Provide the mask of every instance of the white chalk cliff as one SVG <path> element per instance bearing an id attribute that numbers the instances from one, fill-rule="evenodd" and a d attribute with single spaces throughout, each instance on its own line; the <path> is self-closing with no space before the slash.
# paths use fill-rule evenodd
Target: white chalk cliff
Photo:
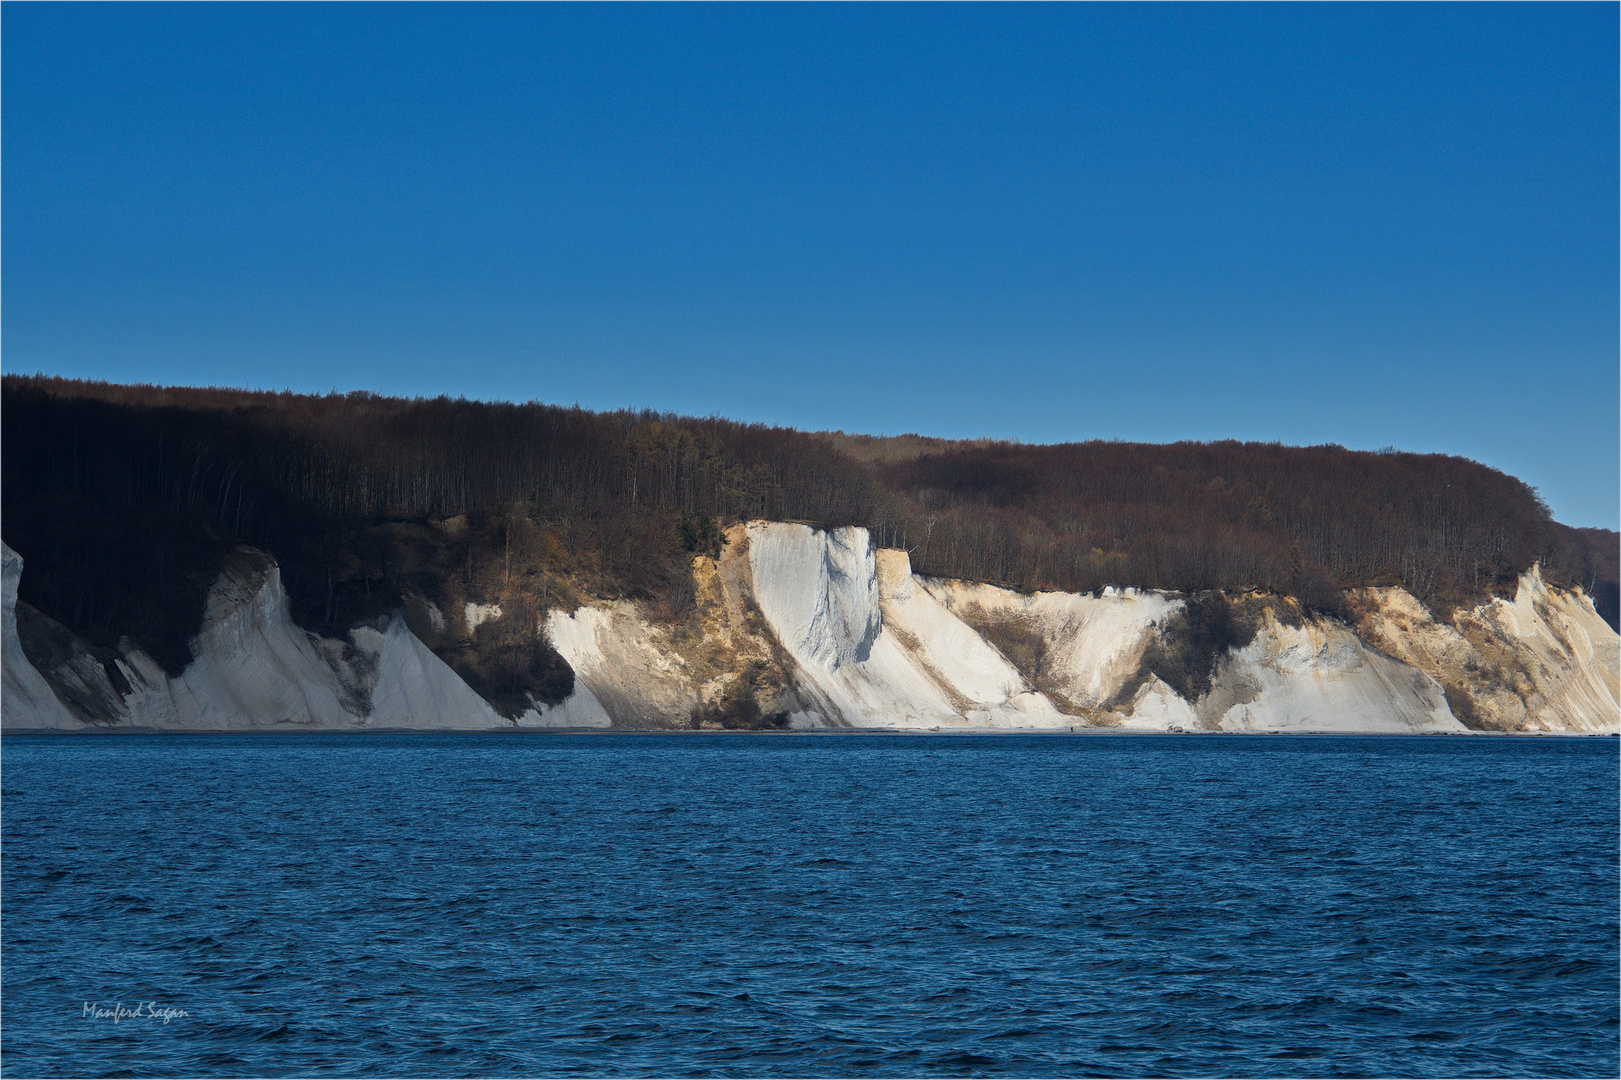
<path id="1" fill-rule="evenodd" d="M 484 729 L 520 726 L 607 726 L 607 718 L 584 694 L 553 709 L 536 708 L 514 722 L 503 718 L 412 634 L 398 614 L 379 625 L 354 627 L 344 639 L 325 638 L 300 629 L 292 620 L 278 569 L 266 559 L 261 567 L 238 567 L 223 573 L 209 594 L 202 629 L 192 645 L 194 659 L 179 676 L 170 677 L 151 657 L 127 643 L 119 649 L 111 671 L 84 656 L 53 665 L 46 678 L 24 655 L 18 635 L 16 608 L 22 559 L 4 546 L 4 726 L 9 729 L 70 729 L 128 727 L 167 730 L 233 730 Z M 48 685 L 53 678 L 58 684 L 112 704 L 95 716 L 74 715 Z"/>
<path id="2" fill-rule="evenodd" d="M 0 584 L 3 607 L 0 616 L 0 660 L 3 665 L 3 676 L 0 680 L 0 720 L 5 726 L 47 729 L 67 729 L 84 727 L 88 721 L 81 721 L 61 703 L 54 691 L 23 653 L 18 632 L 16 605 L 22 560 L 10 547 L 0 544 Z"/>
<path id="3" fill-rule="evenodd" d="M 1359 624 L 1267 609 L 1250 643 L 1217 658 L 1207 691 L 1191 702 L 1144 669 L 1144 656 L 1185 602 L 1176 596 L 1132 589 L 1026 595 L 990 585 L 925 578 L 912 573 L 906 552 L 875 549 L 865 528 L 818 530 L 798 523 L 754 522 L 731 527 L 719 558 L 694 558 L 695 611 L 681 626 L 661 626 L 633 601 L 600 601 L 545 616 L 543 631 L 576 673 L 573 695 L 557 706 L 536 706 L 514 721 L 498 714 L 415 636 L 401 616 L 354 628 L 342 639 L 320 637 L 294 625 L 275 565 L 229 571 L 214 585 L 190 666 L 174 678 L 126 642 L 111 662 L 83 650 L 53 653 L 43 673 L 23 653 L 16 616 L 21 558 L 4 549 L 4 725 L 7 730 L 135 727 L 167 730 L 456 729 L 719 726 L 718 716 L 744 715 L 792 728 L 1209 731 L 1460 732 L 1473 729 L 1596 732 L 1621 731 L 1621 640 L 1580 592 L 1550 589 L 1532 568 L 1513 602 L 1497 599 L 1442 624 L 1402 589 L 1358 590 Z M 466 621 L 500 616 L 480 607 Z"/>
<path id="4" fill-rule="evenodd" d="M 1498 597 L 1441 623 L 1412 596 L 1399 588 L 1361 589 L 1354 598 L 1362 601 L 1363 617 L 1358 626 L 1361 635 L 1391 655 L 1449 686 L 1459 709 L 1480 726 L 1498 730 L 1616 732 L 1618 701 L 1621 696 L 1621 638 L 1599 617 L 1589 599 L 1578 592 L 1548 588 L 1537 566 L 1519 578 L 1513 600 Z"/>
<path id="5" fill-rule="evenodd" d="M 911 573 L 906 552 L 874 550 L 867 529 L 845 528 L 826 533 L 792 523 L 754 523 L 748 527 L 748 551 L 756 601 L 772 631 L 798 666 L 808 716 L 821 722 L 878 728 L 997 728 L 1066 727 L 1074 722 L 1028 686 L 1014 667 L 981 637 L 938 602 Z"/>
<path id="6" fill-rule="evenodd" d="M 1157 677 L 1150 676 L 1124 701 L 1120 701 L 1165 618 L 1178 610 L 1184 602 L 1152 591 L 1108 588 L 1099 595 L 1044 592 L 1027 596 L 989 585 L 939 580 L 927 584 L 949 607 L 978 625 L 1027 636 L 1039 655 L 1037 679 L 1050 696 L 1093 723 L 1137 730 L 1318 731 L 1399 732 L 1465 730 L 1447 709 L 1443 688 L 1428 676 L 1369 648 L 1342 624 L 1319 618 L 1287 626 L 1268 611 L 1252 643 L 1218 661 L 1210 691 L 1196 702 L 1187 701 Z"/>

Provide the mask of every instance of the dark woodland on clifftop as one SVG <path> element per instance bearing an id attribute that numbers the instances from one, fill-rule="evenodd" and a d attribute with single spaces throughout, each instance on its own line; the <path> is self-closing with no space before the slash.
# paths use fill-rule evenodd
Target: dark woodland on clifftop
<path id="1" fill-rule="evenodd" d="M 1334 614 L 1347 587 L 1398 583 L 1441 610 L 1505 589 L 1539 559 L 1550 582 L 1584 587 L 1613 626 L 1617 619 L 1617 533 L 1559 526 L 1528 484 L 1469 460 L 1442 455 L 1228 442 L 1157 445 L 1099 441 L 1051 445 L 820 433 L 643 411 L 598 412 L 546 405 L 116 385 L 7 375 L 3 385 L 3 540 L 25 558 L 21 600 L 100 646 L 128 637 L 174 671 L 185 664 L 209 586 L 240 544 L 275 556 L 300 625 L 331 632 L 410 604 L 410 599 L 499 601 L 519 612 L 487 642 L 428 641 L 489 697 L 530 692 L 554 701 L 563 688 L 527 611 L 595 596 L 639 598 L 674 619 L 691 603 L 690 555 L 718 548 L 724 524 L 752 517 L 871 527 L 879 545 L 909 548 L 917 572 L 1077 592 L 1116 584 L 1183 592 L 1270 590 Z"/>

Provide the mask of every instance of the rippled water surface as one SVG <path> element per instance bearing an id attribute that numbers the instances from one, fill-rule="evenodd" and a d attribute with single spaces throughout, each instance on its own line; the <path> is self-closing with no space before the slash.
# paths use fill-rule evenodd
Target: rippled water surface
<path id="1" fill-rule="evenodd" d="M 288 735 L 7 738 L 4 744 L 3 1065 L 5 1075 L 1201 1075 L 1617 1075 L 1617 749 L 1613 739 L 1162 737 Z M 141 1011 L 135 1018 L 86 1015 L 86 1002 Z"/>

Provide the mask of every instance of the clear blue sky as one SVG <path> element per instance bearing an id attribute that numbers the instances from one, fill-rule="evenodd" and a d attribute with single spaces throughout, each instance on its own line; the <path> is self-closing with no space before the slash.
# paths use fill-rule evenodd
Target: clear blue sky
<path id="1" fill-rule="evenodd" d="M 1450 452 L 1475 458 L 1537 484 L 1561 521 L 1615 528 L 1618 518 L 1618 33 L 1616 5 L 1126 6 L 8 5 L 3 8 L 3 367 L 120 380 L 634 405 L 815 428 L 1059 440 L 1237 438 Z"/>

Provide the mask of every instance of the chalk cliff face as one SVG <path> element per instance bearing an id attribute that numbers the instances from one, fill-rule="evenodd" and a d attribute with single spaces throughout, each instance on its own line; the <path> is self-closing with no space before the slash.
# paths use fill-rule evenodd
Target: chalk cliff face
<path id="1" fill-rule="evenodd" d="M 1071 722 L 1031 688 L 1005 658 L 940 604 L 911 574 L 906 552 L 874 550 L 866 529 L 847 528 L 828 533 L 793 524 L 756 522 L 748 528 L 749 556 L 756 598 L 769 626 L 797 666 L 806 705 L 803 722 L 882 728 L 1007 728 L 1068 726 Z"/>
<path id="2" fill-rule="evenodd" d="M 1268 613 L 1255 641 L 1220 661 L 1210 693 L 1192 706 L 1196 728 L 1231 731 L 1445 732 L 1467 730 L 1448 710 L 1443 688 L 1427 675 L 1375 651 L 1344 626 L 1319 617 L 1292 628 Z"/>
<path id="3" fill-rule="evenodd" d="M 1024 661 L 1037 686 L 1067 711 L 1097 725 L 1135 730 L 1320 731 L 1393 731 L 1464 730 L 1447 709 L 1442 688 L 1427 676 L 1371 649 L 1344 626 L 1319 617 L 1288 626 L 1268 610 L 1253 642 L 1218 660 L 1210 690 L 1189 702 L 1156 676 L 1135 680 L 1146 652 L 1156 640 L 1167 617 L 1181 610 L 1183 601 L 1159 593 L 1109 588 L 1098 594 L 1039 593 L 1027 596 L 989 585 L 930 580 L 926 586 L 949 607 Z"/>
<path id="4" fill-rule="evenodd" d="M 1353 597 L 1360 607 L 1359 633 L 1379 648 L 1446 685 L 1454 711 L 1476 727 L 1505 731 L 1616 731 L 1621 682 L 1621 637 L 1598 616 L 1589 600 L 1581 594 L 1548 588 L 1536 566 L 1519 579 L 1514 600 L 1496 598 L 1441 623 L 1409 594 L 1398 588 L 1359 590 Z"/>
<path id="5" fill-rule="evenodd" d="M 406 728 L 423 729 L 480 729 L 519 726 L 607 726 L 601 709 L 591 710 L 588 694 L 549 711 L 537 708 L 514 722 L 504 720 L 410 632 L 401 616 L 352 629 L 345 639 L 326 638 L 301 630 L 292 622 L 277 568 L 266 556 L 246 552 L 240 564 L 223 574 L 210 593 L 202 630 L 193 644 L 194 661 L 174 678 L 143 652 L 127 644 L 108 657 L 97 657 L 81 646 L 66 655 L 42 656 L 43 672 L 23 653 L 17 626 L 17 586 L 23 562 L 8 546 L 4 551 L 4 727 L 11 729 L 68 729 L 128 727 L 174 730 L 280 729 L 285 730 Z"/>
<path id="6" fill-rule="evenodd" d="M 219 730 L 510 729 L 514 727 L 686 727 L 1203 731 L 1459 732 L 1473 729 L 1602 732 L 1621 730 L 1621 641 L 1580 593 L 1549 589 L 1533 568 L 1512 602 L 1499 599 L 1441 622 L 1402 589 L 1359 590 L 1356 627 L 1293 609 L 1264 608 L 1249 642 L 1213 658 L 1210 677 L 1191 701 L 1150 671 L 1144 657 L 1172 648 L 1167 626 L 1187 604 L 1177 596 L 1130 589 L 1024 595 L 995 586 L 914 576 L 906 552 L 874 549 L 866 529 L 819 530 L 792 523 L 756 522 L 731 527 L 718 558 L 694 557 L 691 611 L 662 624 L 631 600 L 596 601 L 546 614 L 542 630 L 575 671 L 575 691 L 559 706 L 536 705 L 512 721 L 497 713 L 414 635 L 401 614 L 354 628 L 342 639 L 311 634 L 293 624 L 274 562 L 248 550 L 214 586 L 190 666 L 173 678 L 132 645 L 96 652 L 29 608 L 31 660 L 19 635 L 17 587 L 23 561 L 4 549 L 4 726 L 9 730 L 120 728 Z"/>
<path id="7" fill-rule="evenodd" d="M 1181 600 L 1145 590 L 1107 588 L 1100 595 L 1045 592 L 1026 595 L 992 585 L 951 580 L 919 579 L 919 584 L 945 608 L 994 643 L 1030 677 L 1039 690 L 1066 713 L 1096 723 L 1110 723 L 1109 705 L 1136 672 L 1161 623 L 1184 605 Z"/>
<path id="8" fill-rule="evenodd" d="M 0 543 L 0 600 L 4 601 L 0 614 L 0 659 L 3 663 L 3 676 L 0 680 L 0 720 L 5 726 L 47 729 L 66 729 L 81 728 L 92 722 L 93 708 L 82 708 L 78 717 L 61 703 L 56 693 L 22 652 L 17 621 L 17 596 L 23 560 L 9 547 Z M 62 663 L 64 679 L 85 683 L 84 676 L 75 671 L 71 655 Z M 113 694 L 107 703 L 110 707 L 118 698 Z M 101 669 L 92 660 L 90 665 L 97 673 Z"/>

